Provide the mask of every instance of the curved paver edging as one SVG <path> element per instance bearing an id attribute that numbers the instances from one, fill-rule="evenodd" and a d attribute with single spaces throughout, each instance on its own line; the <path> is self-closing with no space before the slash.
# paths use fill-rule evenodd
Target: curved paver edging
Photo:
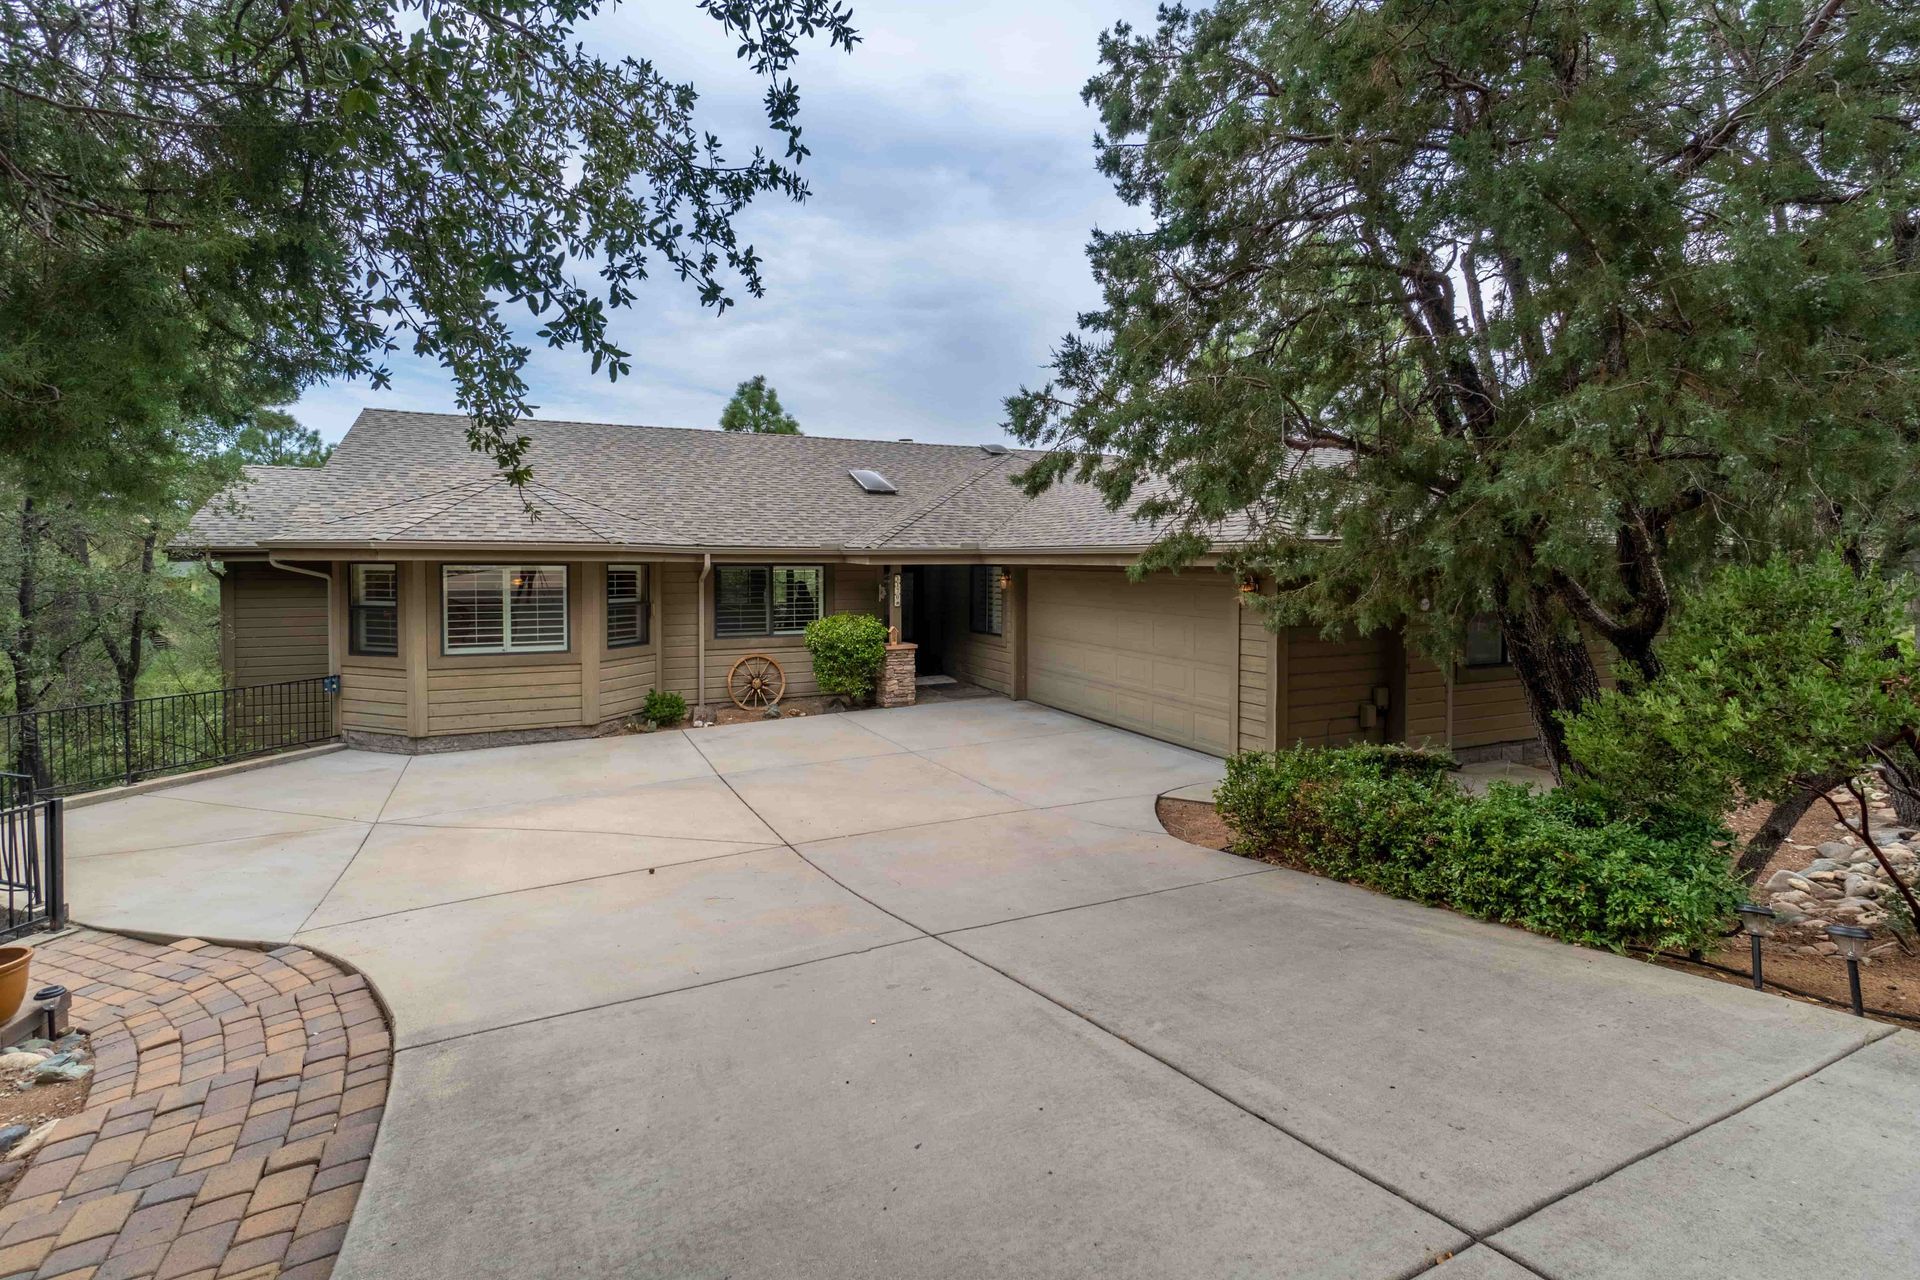
<path id="1" fill-rule="evenodd" d="M 360 1191 L 386 1102 L 393 1058 L 389 1012 L 366 977 L 311 948 L 134 936 L 80 928 L 35 947 L 34 981 L 62 983 L 74 993 L 73 1022 L 92 1034 L 96 1070 L 86 1112 L 60 1121 L 0 1210 L 0 1276 L 90 1276 L 98 1280 L 205 1278 L 318 1280 L 330 1274 Z"/>

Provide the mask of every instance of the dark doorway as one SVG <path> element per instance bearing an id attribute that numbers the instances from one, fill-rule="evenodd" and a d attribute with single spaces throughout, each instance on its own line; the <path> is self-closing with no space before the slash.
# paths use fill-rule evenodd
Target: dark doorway
<path id="1" fill-rule="evenodd" d="M 916 670 L 919 675 L 943 674 L 944 605 L 947 594 L 941 568 L 936 566 L 908 566 L 902 570 L 901 619 L 901 640 L 917 644 Z"/>

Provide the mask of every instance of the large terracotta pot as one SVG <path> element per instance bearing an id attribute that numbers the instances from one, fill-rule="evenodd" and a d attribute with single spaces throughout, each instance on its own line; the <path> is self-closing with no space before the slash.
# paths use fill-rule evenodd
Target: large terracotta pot
<path id="1" fill-rule="evenodd" d="M 6 946 L 0 948 L 0 1024 L 9 1021 L 24 1003 L 27 991 L 32 950 L 26 947 Z"/>

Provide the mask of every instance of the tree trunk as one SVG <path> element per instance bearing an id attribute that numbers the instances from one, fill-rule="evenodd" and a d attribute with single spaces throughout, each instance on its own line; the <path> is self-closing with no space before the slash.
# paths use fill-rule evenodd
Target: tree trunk
<path id="1" fill-rule="evenodd" d="M 1781 844 L 1807 812 L 1829 791 L 1847 781 L 1849 772 L 1841 770 L 1816 778 L 1792 796 L 1775 804 L 1761 826 L 1747 842 L 1735 864 L 1736 873 L 1750 885 L 1771 860 Z"/>
<path id="2" fill-rule="evenodd" d="M 1557 619 L 1546 597 L 1534 592 L 1520 609 L 1500 609 L 1499 618 L 1511 662 L 1520 680 L 1543 747 L 1556 776 L 1563 781 L 1572 762 L 1567 751 L 1561 715 L 1578 710 L 1601 691 L 1599 673 L 1582 637 Z"/>
<path id="3" fill-rule="evenodd" d="M 28 775 L 36 788 L 50 784 L 37 720 L 30 713 L 37 710 L 38 694 L 35 678 L 38 597 L 37 572 L 40 543 L 44 525 L 32 497 L 24 497 L 21 503 L 17 528 L 19 564 L 16 585 L 17 626 L 5 647 L 13 678 L 15 711 L 21 715 L 8 769 Z"/>

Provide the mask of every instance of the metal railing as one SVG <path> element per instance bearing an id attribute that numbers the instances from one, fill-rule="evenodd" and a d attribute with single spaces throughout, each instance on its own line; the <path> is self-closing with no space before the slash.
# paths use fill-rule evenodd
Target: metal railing
<path id="1" fill-rule="evenodd" d="M 30 775 L 0 772 L 0 899 L 4 905 L 4 915 L 0 915 L 0 940 L 9 940 L 38 930 L 58 930 L 65 926 L 63 817 L 64 801 L 58 796 L 36 799 Z"/>
<path id="2" fill-rule="evenodd" d="M 317 743 L 336 737 L 335 700 L 338 677 L 322 676 L 291 681 L 0 715 L 0 766 L 29 779 L 34 796 L 72 794 Z"/>

